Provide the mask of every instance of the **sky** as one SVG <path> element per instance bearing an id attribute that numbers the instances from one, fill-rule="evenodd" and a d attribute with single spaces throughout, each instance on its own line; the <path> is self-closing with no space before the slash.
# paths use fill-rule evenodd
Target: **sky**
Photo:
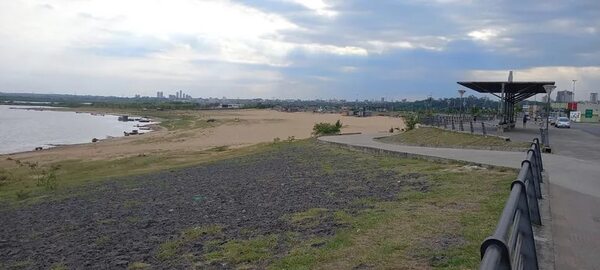
<path id="1" fill-rule="evenodd" d="M 589 92 L 600 92 L 600 0 L 431 0 L 373 1 L 361 0 L 23 0 L 0 1 L 0 92 L 55 93 L 130 96 L 137 94 L 155 96 L 158 90 L 172 95 L 179 89 L 195 97 L 337 99 L 419 99 L 457 96 L 457 81 L 507 80 L 508 70 L 513 70 L 515 80 L 556 81 L 559 90 L 572 89 L 574 79 L 577 99 L 589 99 Z"/>

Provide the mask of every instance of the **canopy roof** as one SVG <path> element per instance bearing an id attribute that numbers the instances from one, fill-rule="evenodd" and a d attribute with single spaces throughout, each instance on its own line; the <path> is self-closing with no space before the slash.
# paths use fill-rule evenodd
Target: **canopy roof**
<path id="1" fill-rule="evenodd" d="M 502 86 L 504 83 L 504 93 L 507 94 L 504 99 L 508 102 L 514 103 L 519 102 L 540 93 L 546 93 L 543 85 L 554 85 L 556 82 L 509 82 L 503 81 L 505 82 L 459 82 L 457 83 L 480 93 L 489 93 L 501 98 L 503 98 L 496 94 L 502 93 Z"/>

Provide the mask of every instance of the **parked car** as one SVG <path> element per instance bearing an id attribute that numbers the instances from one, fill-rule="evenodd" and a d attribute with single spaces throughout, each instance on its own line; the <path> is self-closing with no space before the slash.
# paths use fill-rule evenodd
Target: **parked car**
<path id="1" fill-rule="evenodd" d="M 555 127 L 560 128 L 570 128 L 570 119 L 566 117 L 559 117 L 555 124 Z"/>

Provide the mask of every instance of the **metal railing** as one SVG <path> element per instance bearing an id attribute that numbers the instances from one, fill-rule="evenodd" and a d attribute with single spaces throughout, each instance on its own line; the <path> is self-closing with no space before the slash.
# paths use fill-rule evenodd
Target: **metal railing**
<path id="1" fill-rule="evenodd" d="M 488 135 L 488 129 L 495 128 L 495 125 L 490 125 L 489 123 L 485 123 L 484 119 L 478 118 L 478 121 L 474 121 L 474 118 L 470 116 L 463 116 L 463 117 L 452 115 L 436 115 L 432 116 L 422 117 L 420 120 L 422 124 L 450 130 L 460 131 L 464 132 L 467 125 L 468 131 L 473 134 L 479 134 Z"/>
<path id="2" fill-rule="evenodd" d="M 482 257 L 479 270 L 501 269 L 539 269 L 532 225 L 542 226 L 538 200 L 542 198 L 541 188 L 543 167 L 540 146 L 540 142 L 536 137 L 527 153 L 526 159 L 521 164 L 521 168 L 516 180 L 512 182 L 510 194 L 494 233 L 483 242 L 480 249 Z"/>

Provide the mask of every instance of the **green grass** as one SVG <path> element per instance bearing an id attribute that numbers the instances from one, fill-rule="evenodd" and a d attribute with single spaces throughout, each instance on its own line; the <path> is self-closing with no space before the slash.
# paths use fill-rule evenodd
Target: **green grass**
<path id="1" fill-rule="evenodd" d="M 277 243 L 277 235 L 266 235 L 244 240 L 237 240 L 229 241 L 224 244 L 219 246 L 217 251 L 215 251 L 205 254 L 204 258 L 208 262 L 217 261 L 222 262 L 226 262 L 237 265 L 239 269 L 245 267 L 253 268 L 250 266 L 260 264 L 264 261 L 271 258 L 272 255 Z"/>
<path id="2" fill-rule="evenodd" d="M 206 235 L 214 235 L 220 233 L 223 228 L 215 224 L 210 226 L 198 227 L 189 228 L 183 231 L 178 237 L 165 242 L 160 245 L 157 254 L 157 258 L 160 260 L 171 260 L 175 259 L 179 257 L 181 248 L 186 245 L 191 243 Z"/>
<path id="3" fill-rule="evenodd" d="M 400 144 L 431 147 L 464 148 L 495 150 L 516 150 L 521 151 L 529 148 L 530 143 L 522 142 L 517 142 L 507 141 L 501 138 L 496 137 L 450 131 L 436 128 L 418 128 L 400 134 L 378 139 L 382 142 Z"/>
<path id="4" fill-rule="evenodd" d="M 385 156 L 377 156 L 331 147 L 327 155 L 346 155 L 356 161 L 356 166 L 367 173 L 382 170 L 392 170 L 399 174 L 417 177 L 416 183 L 425 181 L 426 190 L 419 185 L 408 185 L 406 189 L 398 194 L 396 200 L 381 201 L 371 198 L 357 199 L 352 205 L 362 206 L 358 212 L 354 208 L 344 209 L 310 208 L 300 212 L 287 214 L 282 217 L 290 226 L 289 231 L 278 233 L 273 232 L 248 238 L 224 238 L 203 240 L 204 255 L 193 259 L 198 263 L 225 263 L 239 269 L 350 269 L 363 266 L 379 269 L 413 268 L 454 269 L 472 269 L 477 267 L 479 262 L 479 245 L 493 231 L 508 195 L 508 186 L 517 174 L 513 169 L 490 169 L 467 166 L 457 163 L 434 163 L 425 160 L 407 159 Z M 305 234 L 332 217 L 339 226 L 332 236 Z M 336 174 L 348 169 L 343 166 L 332 164 L 320 164 L 328 169 L 326 174 Z M 311 141 L 293 143 L 311 147 Z M 317 163 L 328 163 L 325 158 Z M 297 162 L 310 162 L 308 158 Z M 294 228 L 299 229 L 305 233 L 298 233 Z"/>
<path id="5" fill-rule="evenodd" d="M 398 195 L 398 201 L 382 202 L 364 200 L 356 203 L 367 203 L 370 207 L 353 216 L 341 210 L 334 213 L 335 218 L 350 226 L 339 231 L 330 240 L 317 237 L 295 243 L 287 255 L 272 262 L 270 269 L 349 269 L 362 265 L 372 266 L 376 268 L 425 268 L 448 269 L 475 269 L 479 261 L 478 249 L 482 240 L 492 232 L 508 194 L 506 187 L 515 176 L 514 171 L 508 170 L 504 172 L 485 170 L 469 171 L 461 165 L 448 164 L 441 170 L 428 174 L 434 186 L 427 192 L 408 190 Z M 323 213 L 327 209 L 311 209 L 307 211 L 295 214 L 291 222 L 313 218 Z M 411 161 L 413 172 L 429 172 L 425 161 Z M 393 164 L 394 158 L 383 158 L 380 163 Z M 326 242 L 315 247 L 314 242 Z M 396 165 L 403 166 L 401 159 Z"/>
<path id="6" fill-rule="evenodd" d="M 151 265 L 146 263 L 140 262 L 134 262 L 130 264 L 127 269 L 130 270 L 140 270 L 151 269 Z"/>
<path id="7" fill-rule="evenodd" d="M 104 180 L 114 177 L 130 176 L 160 171 L 177 169 L 224 159 L 247 155 L 261 151 L 269 147 L 268 143 L 235 149 L 229 149 L 226 145 L 202 151 L 174 152 L 151 153 L 107 160 L 65 160 L 42 165 L 38 165 L 40 169 L 47 169 L 53 166 L 60 167 L 56 172 L 56 181 L 54 189 L 49 189 L 45 186 L 38 184 L 36 173 L 27 166 L 19 166 L 15 160 L 4 159 L 0 161 L 0 203 L 11 204 L 34 203 L 38 201 L 56 197 L 68 196 L 72 195 L 70 188 Z"/>

